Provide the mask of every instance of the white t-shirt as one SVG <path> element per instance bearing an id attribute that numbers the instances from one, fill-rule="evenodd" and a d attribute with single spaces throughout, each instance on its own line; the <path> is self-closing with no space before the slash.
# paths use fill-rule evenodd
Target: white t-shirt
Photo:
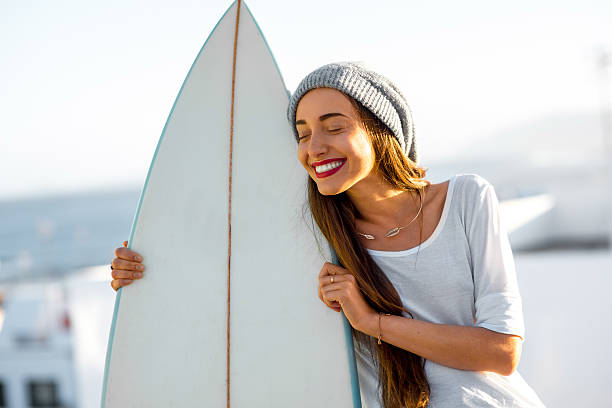
<path id="1" fill-rule="evenodd" d="M 406 309 L 410 310 L 415 319 L 441 324 L 483 327 L 497 332 L 518 335 L 525 339 L 522 303 L 518 287 L 513 256 L 506 231 L 500 221 L 498 202 L 493 186 L 484 178 L 475 174 L 457 174 L 450 179 L 445 203 L 439 223 L 430 237 L 418 247 L 400 251 L 367 250 L 396 288 Z M 425 371 L 430 387 L 430 408 L 481 407 L 544 407 L 542 402 L 517 371 L 507 377 L 493 372 L 460 370 L 426 360 Z M 378 388 L 378 373 L 369 355 L 355 348 L 363 408 L 382 408 Z"/>

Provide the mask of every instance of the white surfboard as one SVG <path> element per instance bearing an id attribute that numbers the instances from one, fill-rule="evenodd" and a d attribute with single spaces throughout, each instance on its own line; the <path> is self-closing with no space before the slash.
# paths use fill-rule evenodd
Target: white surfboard
<path id="1" fill-rule="evenodd" d="M 344 316 L 322 305 L 316 294 L 318 273 L 324 259 L 302 217 L 307 176 L 296 157 L 297 146 L 285 117 L 288 93 L 272 55 L 245 2 L 233 2 L 202 47 L 181 88 L 158 143 L 140 199 L 129 240 L 129 247 L 144 255 L 145 277 L 118 291 L 108 345 L 102 399 L 102 408 L 157 407 L 359 407 L 360 401 L 350 328 Z"/>

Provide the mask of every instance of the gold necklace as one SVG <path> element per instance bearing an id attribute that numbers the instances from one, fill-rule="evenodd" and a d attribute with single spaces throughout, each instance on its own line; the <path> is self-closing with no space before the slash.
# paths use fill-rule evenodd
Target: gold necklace
<path id="1" fill-rule="evenodd" d="M 417 189 L 420 199 L 420 206 L 419 210 L 416 215 L 407 225 L 400 227 L 395 227 L 391 229 L 386 233 L 384 237 L 387 238 L 393 237 L 399 234 L 401 230 L 405 228 L 410 225 L 413 221 L 417 219 L 417 218 L 421 212 L 423 205 L 423 200 L 420 189 Z M 370 234 L 365 234 L 360 232 L 356 232 L 360 235 L 369 240 L 374 240 L 375 238 L 374 236 Z"/>

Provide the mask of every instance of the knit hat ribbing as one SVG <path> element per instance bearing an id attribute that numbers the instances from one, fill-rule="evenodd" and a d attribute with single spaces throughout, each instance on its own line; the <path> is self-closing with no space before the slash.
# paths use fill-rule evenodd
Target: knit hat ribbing
<path id="1" fill-rule="evenodd" d="M 410 108 L 400 90 L 387 78 L 365 67 L 364 63 L 354 62 L 337 62 L 324 65 L 311 72 L 299 84 L 296 90 L 290 98 L 287 110 L 287 118 L 297 141 L 298 135 L 295 124 L 296 118 L 296 111 L 299 100 L 311 89 L 323 87 L 336 89 L 357 100 L 383 122 L 393 132 L 405 154 L 416 163 L 418 159 L 414 131 L 414 125 Z"/>

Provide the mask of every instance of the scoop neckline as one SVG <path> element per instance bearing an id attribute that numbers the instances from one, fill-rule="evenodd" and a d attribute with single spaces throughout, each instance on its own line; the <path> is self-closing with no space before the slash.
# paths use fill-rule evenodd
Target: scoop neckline
<path id="1" fill-rule="evenodd" d="M 371 255 L 387 257 L 397 257 L 411 254 L 416 252 L 419 248 L 422 250 L 431 244 L 437 237 L 439 235 L 445 224 L 448 214 L 453 195 L 454 186 L 457 175 L 455 175 L 450 178 L 443 210 L 439 222 L 430 237 L 419 245 L 409 249 L 396 251 L 388 251 L 368 249 L 367 250 Z"/>

